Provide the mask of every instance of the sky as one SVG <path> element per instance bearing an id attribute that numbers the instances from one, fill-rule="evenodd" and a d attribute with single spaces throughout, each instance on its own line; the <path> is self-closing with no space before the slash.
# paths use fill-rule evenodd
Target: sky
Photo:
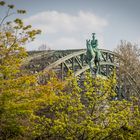
<path id="1" fill-rule="evenodd" d="M 31 24 L 36 29 L 42 29 L 42 34 L 38 36 L 35 41 L 26 45 L 27 50 L 37 50 L 40 45 L 45 44 L 47 48 L 60 50 L 67 49 L 79 49 L 86 48 L 86 39 L 91 39 L 91 35 L 93 32 L 96 33 L 96 38 L 98 39 L 99 45 L 98 47 L 103 49 L 114 50 L 120 42 L 120 40 L 124 40 L 129 41 L 133 43 L 140 44 L 140 0 L 4 0 L 10 4 L 15 4 L 18 9 L 23 9 L 27 10 L 27 14 L 21 17 L 24 20 L 25 24 Z"/>

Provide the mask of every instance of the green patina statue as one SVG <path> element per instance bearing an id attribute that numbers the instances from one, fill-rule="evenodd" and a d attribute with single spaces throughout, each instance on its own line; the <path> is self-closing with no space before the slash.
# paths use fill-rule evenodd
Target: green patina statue
<path id="1" fill-rule="evenodd" d="M 95 39 L 95 33 L 92 33 L 92 40 L 86 40 L 87 52 L 87 59 L 90 69 L 93 74 L 94 71 L 93 70 L 94 66 L 93 66 L 95 63 L 96 71 L 95 73 L 98 74 L 100 70 L 100 66 L 101 54 L 100 50 L 98 48 L 98 41 L 99 40 Z"/>

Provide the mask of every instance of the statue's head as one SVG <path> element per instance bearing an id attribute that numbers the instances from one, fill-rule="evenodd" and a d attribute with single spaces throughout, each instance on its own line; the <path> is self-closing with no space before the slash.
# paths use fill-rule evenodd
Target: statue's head
<path id="1" fill-rule="evenodd" d="M 92 37 L 95 38 L 95 33 L 92 33 Z"/>

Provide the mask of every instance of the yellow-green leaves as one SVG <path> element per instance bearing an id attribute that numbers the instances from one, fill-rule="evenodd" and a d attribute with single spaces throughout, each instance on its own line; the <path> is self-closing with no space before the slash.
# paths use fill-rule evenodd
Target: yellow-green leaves
<path id="1" fill-rule="evenodd" d="M 17 10 L 17 13 L 21 14 L 25 14 L 26 12 L 26 10 Z"/>
<path id="2" fill-rule="evenodd" d="M 0 79 L 7 79 L 16 77 L 20 72 L 21 63 L 23 59 L 24 58 L 28 55 L 27 54 L 25 51 L 24 45 L 29 42 L 34 40 L 37 34 L 39 34 L 42 32 L 39 30 L 34 30 L 31 25 L 24 25 L 23 21 L 21 19 L 17 18 L 13 20 L 9 21 L 6 20 L 10 17 L 13 13 L 14 15 L 14 9 L 15 9 L 14 5 L 7 5 L 8 8 L 5 16 L 0 18 L 2 19 L 0 22 L 0 76 L 1 74 Z M 24 10 L 17 10 L 17 12 L 21 14 L 27 12 Z M 4 5 L 5 3 L 4 1 L 0 1 L 0 5 Z"/>
<path id="3" fill-rule="evenodd" d="M 6 5 L 5 4 L 5 2 L 4 1 L 0 1 L 0 6 Z"/>
<path id="4" fill-rule="evenodd" d="M 9 8 L 12 9 L 14 8 L 14 5 L 8 5 Z"/>

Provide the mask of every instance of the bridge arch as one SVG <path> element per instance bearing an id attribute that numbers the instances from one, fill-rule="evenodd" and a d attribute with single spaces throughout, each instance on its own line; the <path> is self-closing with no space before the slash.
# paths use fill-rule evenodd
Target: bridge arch
<path id="1" fill-rule="evenodd" d="M 73 71 L 75 76 L 79 76 L 80 75 L 89 69 L 89 65 L 87 64 L 86 55 L 86 49 L 81 49 L 83 50 L 68 50 L 62 51 L 36 52 L 37 54 L 30 57 L 28 59 L 26 62 L 27 63 L 29 67 L 31 64 L 30 70 L 34 73 L 35 71 L 39 72 L 51 71 L 55 71 L 59 76 L 59 78 L 64 79 L 64 78 L 67 74 L 68 70 L 72 70 Z M 102 58 L 103 58 L 100 63 L 101 67 L 101 73 L 106 76 L 107 76 L 111 73 L 115 66 L 116 68 L 117 66 L 117 71 L 118 87 L 119 85 L 119 81 L 120 81 L 124 80 L 119 75 L 119 64 L 120 59 L 117 54 L 111 51 L 101 49 Z M 135 81 L 133 81 L 133 78 L 130 73 L 129 75 L 130 84 L 135 83 Z M 121 78 L 120 80 L 118 79 Z"/>
<path id="2" fill-rule="evenodd" d="M 89 69 L 88 63 L 86 58 L 86 49 L 81 49 L 83 50 L 70 50 L 56 51 L 46 52 L 48 51 L 42 52 L 36 52 L 35 55 L 33 55 L 29 56 L 26 60 L 26 68 L 30 68 L 28 69 L 33 72 L 46 71 L 52 70 L 60 74 L 62 79 L 66 74 L 68 70 L 72 70 L 76 76 L 80 75 L 80 74 Z M 102 73 L 104 73 L 104 75 L 108 75 L 112 69 L 112 67 L 118 66 L 119 63 L 117 58 L 117 54 L 116 54 L 113 52 L 108 50 L 100 49 L 102 56 L 101 65 Z"/>

